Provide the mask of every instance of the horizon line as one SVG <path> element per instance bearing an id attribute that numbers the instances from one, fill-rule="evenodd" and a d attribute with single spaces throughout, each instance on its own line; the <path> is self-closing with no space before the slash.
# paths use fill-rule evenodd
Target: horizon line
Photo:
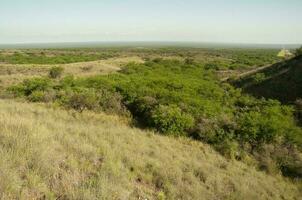
<path id="1" fill-rule="evenodd" d="M 299 48 L 302 44 L 302 43 L 250 43 L 228 42 L 217 42 L 195 41 L 166 41 L 162 40 L 156 41 L 147 40 L 145 41 L 141 40 L 133 41 L 123 41 L 114 40 L 110 41 L 86 41 L 68 42 L 70 41 L 64 42 L 29 42 L 7 43 L 0 43 L 0 49 L 24 49 L 28 48 L 30 49 L 35 48 L 39 49 L 46 48 L 85 48 L 108 47 L 139 47 L 150 46 L 165 47 L 169 46 L 176 47 L 183 47 L 208 48 L 212 47 L 221 48 L 250 48 L 279 49 L 288 46 L 287 48 L 292 49 Z"/>
<path id="2" fill-rule="evenodd" d="M 0 45 L 17 45 L 22 44 L 20 45 L 27 44 L 56 44 L 75 43 L 137 43 L 141 42 L 150 43 L 199 43 L 218 44 L 238 44 L 257 45 L 283 45 L 281 44 L 288 45 L 302 45 L 302 42 L 297 42 L 293 43 L 289 42 L 279 42 L 281 43 L 276 42 L 272 43 L 258 42 L 232 42 L 212 41 L 203 41 L 177 40 L 170 40 L 172 41 L 166 40 L 117 40 L 110 40 L 106 41 L 98 40 L 94 41 L 90 40 L 92 41 L 57 41 L 45 42 L 18 42 L 4 43 L 0 43 Z"/>

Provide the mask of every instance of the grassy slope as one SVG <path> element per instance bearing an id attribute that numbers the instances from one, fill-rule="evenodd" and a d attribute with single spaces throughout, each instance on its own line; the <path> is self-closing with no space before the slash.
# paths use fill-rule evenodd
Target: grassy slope
<path id="1" fill-rule="evenodd" d="M 242 87 L 245 92 L 252 94 L 258 97 L 263 97 L 267 98 L 276 99 L 284 103 L 290 103 L 294 102 L 297 98 L 302 98 L 302 56 L 276 64 L 271 67 L 264 70 L 260 72 L 263 76 L 262 80 L 256 81 L 255 80 L 256 75 L 258 74 L 245 77 L 235 83 L 237 86 Z"/>
<path id="2" fill-rule="evenodd" d="M 0 100 L 0 190 L 0 199 L 34 199 L 46 197 L 46 199 L 136 199 L 140 197 L 155 199 L 165 196 L 170 199 L 298 199 L 298 188 L 280 177 L 272 177 L 236 161 L 228 161 L 206 145 L 186 139 L 178 139 L 156 135 L 123 125 L 120 118 L 100 114 L 86 113 L 78 114 L 37 105 Z"/>

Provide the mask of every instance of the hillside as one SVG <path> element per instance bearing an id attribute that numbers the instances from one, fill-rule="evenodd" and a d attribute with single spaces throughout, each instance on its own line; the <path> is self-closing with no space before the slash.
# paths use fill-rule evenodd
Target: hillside
<path id="1" fill-rule="evenodd" d="M 250 74 L 241 78 L 241 79 L 235 81 L 235 85 L 242 88 L 245 92 L 253 95 L 257 97 L 263 97 L 273 99 L 277 99 L 283 103 L 292 103 L 298 99 L 302 97 L 302 56 L 298 57 L 275 64 L 256 73 Z"/>
<path id="2" fill-rule="evenodd" d="M 108 115 L 85 112 L 81 114 L 36 104 L 22 103 L 1 99 L 0 104 L 0 158 L 0 199 L 140 199 L 144 198 L 151 199 L 273 199 L 298 199 L 298 188 L 279 176 L 270 176 L 258 171 L 240 162 L 227 160 L 218 154 L 210 147 L 200 142 L 194 142 L 189 139 L 168 137 L 157 135 L 127 126 L 120 118 Z"/>

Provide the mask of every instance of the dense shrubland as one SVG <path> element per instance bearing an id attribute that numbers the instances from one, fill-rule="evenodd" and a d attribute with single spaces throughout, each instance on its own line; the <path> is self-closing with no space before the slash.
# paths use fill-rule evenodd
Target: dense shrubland
<path id="1" fill-rule="evenodd" d="M 51 49 L 38 50 L 34 49 L 14 51 L 10 51 L 0 50 L 0 62 L 14 64 L 62 64 L 78 62 L 92 61 L 121 56 L 137 56 L 146 60 L 152 60 L 158 57 L 167 58 L 174 58 L 186 60 L 186 64 L 191 64 L 195 61 L 206 64 L 208 68 L 217 70 L 236 69 L 243 69 L 261 66 L 277 62 L 281 59 L 276 56 L 279 50 L 271 49 L 220 49 L 198 48 L 180 48 L 169 48 L 110 48 L 88 49 Z"/>
<path id="2" fill-rule="evenodd" d="M 0 52 L 0 62 L 14 64 L 62 64 L 80 62 L 85 62 L 89 61 L 100 60 L 109 58 L 114 57 L 114 54 L 110 52 L 106 53 L 99 52 L 97 53 L 85 53 L 78 51 L 80 52 L 68 52 L 50 53 L 48 54 L 43 51 L 37 53 L 37 52 L 34 53 L 30 51 L 20 52 L 17 51 L 10 54 L 1 54 Z"/>
<path id="3" fill-rule="evenodd" d="M 190 137 L 212 144 L 222 153 L 229 157 L 247 162 L 256 162 L 260 168 L 273 173 L 277 173 L 281 170 L 284 175 L 298 178 L 302 176 L 301 171 L 302 162 L 301 153 L 302 136 L 301 129 L 296 124 L 293 107 L 282 105 L 277 101 L 273 100 L 258 99 L 244 94 L 239 90 L 226 83 L 221 83 L 216 77 L 213 69 L 204 64 L 188 60 L 183 61 L 175 60 L 154 59 L 143 64 L 130 63 L 117 74 L 84 78 L 76 78 L 69 76 L 59 79 L 50 79 L 46 77 L 27 80 L 21 84 L 10 87 L 8 91 L 15 96 L 24 97 L 31 101 L 54 102 L 65 107 L 82 111 L 86 109 L 114 113 L 128 117 L 132 116 L 138 125 L 155 129 L 163 134 Z"/>

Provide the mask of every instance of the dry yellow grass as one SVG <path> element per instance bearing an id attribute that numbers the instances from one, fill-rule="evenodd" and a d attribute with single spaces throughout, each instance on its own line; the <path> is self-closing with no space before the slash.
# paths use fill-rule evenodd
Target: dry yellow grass
<path id="1" fill-rule="evenodd" d="M 62 65 L 60 66 L 64 67 L 66 75 L 67 74 L 71 74 L 77 76 L 89 76 L 99 74 L 106 74 L 110 73 L 115 72 L 121 69 L 122 66 L 127 64 L 130 62 L 142 63 L 143 61 L 141 58 L 137 57 L 118 57 L 120 58 L 115 58 L 104 60 L 95 61 L 87 62 L 74 63 Z"/>
<path id="2" fill-rule="evenodd" d="M 157 199 L 260 199 L 299 199 L 298 188 L 293 184 L 278 176 L 274 177 L 267 175 L 239 162 L 227 160 L 218 154 L 208 146 L 201 143 L 182 138 L 175 138 L 160 136 L 150 132 L 132 128 L 122 123 L 118 117 L 86 112 L 80 114 L 38 104 L 19 103 L 7 100 L 0 100 L 0 199 Z"/>

